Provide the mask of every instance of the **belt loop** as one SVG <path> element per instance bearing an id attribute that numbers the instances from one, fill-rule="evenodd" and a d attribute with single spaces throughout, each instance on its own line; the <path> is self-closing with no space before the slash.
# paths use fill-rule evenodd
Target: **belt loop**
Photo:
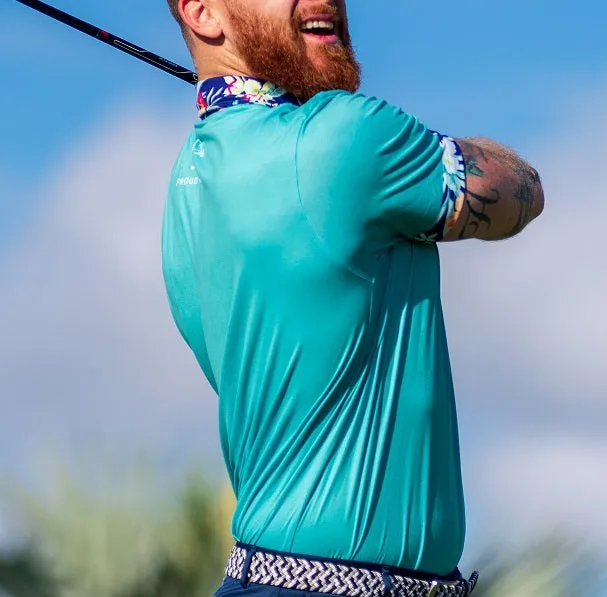
<path id="1" fill-rule="evenodd" d="M 247 586 L 247 582 L 248 576 L 253 558 L 256 552 L 255 547 L 251 547 L 247 550 L 247 554 L 244 562 L 241 576 L 240 581 L 242 587 L 244 588 Z"/>
<path id="2" fill-rule="evenodd" d="M 382 567 L 382 575 L 384 586 L 384 597 L 392 594 L 393 587 L 394 587 L 392 579 L 390 575 L 390 569 L 387 567 Z"/>

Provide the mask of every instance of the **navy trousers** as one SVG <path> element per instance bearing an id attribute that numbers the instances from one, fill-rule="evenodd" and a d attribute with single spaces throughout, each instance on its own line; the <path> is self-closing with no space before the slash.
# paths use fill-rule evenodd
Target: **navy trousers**
<path id="1" fill-rule="evenodd" d="M 217 591 L 215 592 L 214 597 L 319 597 L 319 593 L 313 592 L 306 592 L 298 590 L 251 583 L 244 586 L 240 581 L 227 577 L 223 582 Z M 323 593 L 322 597 L 344 597 L 342 596 L 332 595 Z"/>

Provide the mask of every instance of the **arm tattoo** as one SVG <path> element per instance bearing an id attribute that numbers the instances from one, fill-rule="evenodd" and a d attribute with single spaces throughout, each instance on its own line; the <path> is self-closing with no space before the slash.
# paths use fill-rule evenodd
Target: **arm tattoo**
<path id="1" fill-rule="evenodd" d="M 516 212 L 515 223 L 510 230 L 500 234 L 500 238 L 506 239 L 519 234 L 533 218 L 534 205 L 541 182 L 538 173 L 510 150 L 488 141 L 482 140 L 467 141 L 460 138 L 459 142 L 465 160 L 467 180 L 470 181 L 473 177 L 488 178 L 486 170 L 491 159 L 510 169 L 516 175 L 517 185 L 515 193 L 506 193 L 497 180 L 486 194 L 478 194 L 468 189 L 465 197 L 466 213 L 463 227 L 459 235 L 460 240 L 476 237 L 481 229 L 489 231 L 494 223 L 490 207 L 507 200 Z M 495 225 L 500 225 L 496 220 Z"/>
<path id="2" fill-rule="evenodd" d="M 493 197 L 481 195 L 468 190 L 465 199 L 468 209 L 464 225 L 458 239 L 463 240 L 475 237 L 478 233 L 482 225 L 487 229 L 491 228 L 492 222 L 491 216 L 487 214 L 487 208 L 498 203 L 502 199 L 498 189 L 491 189 Z M 476 208 L 475 205 L 480 206 L 480 210 Z M 474 206 L 472 200 L 476 201 Z"/>
<path id="3" fill-rule="evenodd" d="M 460 241 L 476 236 L 481 226 L 485 226 L 487 229 L 491 227 L 491 218 L 486 212 L 488 206 L 493 205 L 499 202 L 501 197 L 498 189 L 492 189 L 493 197 L 489 197 L 477 194 L 469 190 L 467 191 L 465 201 L 468 208 L 465 221 L 459 237 Z M 462 140 L 460 140 L 460 144 L 465 161 L 467 177 L 478 177 L 483 178 L 487 175 L 479 163 L 482 161 L 487 163 L 488 159 L 484 150 L 476 145 Z M 471 200 L 475 200 L 480 205 L 480 210 L 475 208 Z"/>
<path id="4" fill-rule="evenodd" d="M 480 147 L 475 146 L 467 142 L 460 141 L 461 148 L 465 159 L 466 171 L 467 176 L 485 177 L 485 172 L 480 166 L 478 161 L 482 159 L 486 164 L 487 158 L 485 151 Z"/>

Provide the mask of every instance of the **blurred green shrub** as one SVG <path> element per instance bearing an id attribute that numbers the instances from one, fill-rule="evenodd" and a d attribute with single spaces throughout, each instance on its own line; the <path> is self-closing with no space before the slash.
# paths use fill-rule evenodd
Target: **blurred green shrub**
<path id="1" fill-rule="evenodd" d="M 210 489 L 201 476 L 191 477 L 176 499 L 160 497 L 166 493 L 159 477 L 143 472 L 144 467 L 139 467 L 136 474 L 113 484 L 108 491 L 85 489 L 66 473 L 57 473 L 55 499 L 39 498 L 31 493 L 11 491 L 12 500 L 28 534 L 28 540 L 19 548 L 0 556 L 0 597 L 5 593 L 13 597 L 209 597 L 221 580 L 226 559 L 233 542 L 228 529 L 235 502 L 230 490 Z M 481 579 L 473 597 L 575 597 L 587 594 L 599 595 L 599 568 L 575 545 L 554 537 L 522 549 L 510 557 L 494 548 L 487 551 L 485 562 L 480 564 Z"/>
<path id="2" fill-rule="evenodd" d="M 513 554 L 501 553 L 496 548 L 490 549 L 484 563 L 480 564 L 481 578 L 473 597 L 582 597 L 582 595 L 605 595 L 597 591 L 602 584 L 603 575 L 600 564 L 591 557 L 591 552 L 579 543 L 565 538 L 565 534 L 556 533 L 552 536 L 543 537 L 534 544 L 521 546 L 520 550 Z"/>
<path id="3" fill-rule="evenodd" d="M 56 496 L 51 501 L 23 491 L 12 491 L 12 501 L 29 537 L 27 543 L 15 552 L 0 557 L 0 589 L 15 597 L 208 597 L 220 581 L 232 541 L 229 532 L 229 520 L 234 506 L 230 491 L 221 492 L 206 485 L 201 477 L 191 478 L 177 500 L 160 501 L 159 480 L 142 474 L 129 480 L 128 488 L 116 486 L 111 494 L 100 496 L 78 486 L 68 475 L 58 474 Z"/>

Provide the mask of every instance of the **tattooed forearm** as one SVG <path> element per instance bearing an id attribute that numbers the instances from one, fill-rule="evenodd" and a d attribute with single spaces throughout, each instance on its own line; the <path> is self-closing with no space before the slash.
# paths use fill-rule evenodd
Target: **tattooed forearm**
<path id="1" fill-rule="evenodd" d="M 487 240 L 499 240 L 509 238 L 521 232 L 527 224 L 540 214 L 543 208 L 543 193 L 538 173 L 511 150 L 486 139 L 458 139 L 466 163 L 467 191 L 459 210 L 458 223 L 450 234 L 445 240 L 476 238 Z"/>
<path id="2" fill-rule="evenodd" d="M 459 240 L 463 240 L 477 237 L 481 231 L 481 226 L 487 230 L 491 230 L 492 219 L 488 212 L 488 207 L 497 204 L 501 198 L 498 189 L 492 189 L 493 197 L 486 196 L 477 194 L 471 191 L 467 191 L 467 196 L 465 200 L 467 209 L 464 223 L 459 236 Z"/>

